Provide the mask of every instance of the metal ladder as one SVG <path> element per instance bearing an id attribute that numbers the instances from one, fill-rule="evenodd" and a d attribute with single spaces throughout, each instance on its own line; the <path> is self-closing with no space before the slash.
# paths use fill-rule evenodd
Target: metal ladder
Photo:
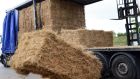
<path id="1" fill-rule="evenodd" d="M 139 32 L 139 25 L 138 18 L 138 14 L 139 10 L 138 12 L 138 7 L 136 3 L 136 0 L 117 0 L 117 4 L 118 14 L 119 19 L 125 19 L 126 21 L 125 27 L 126 29 L 127 39 L 127 43 L 130 47 L 131 44 L 132 46 L 135 41 L 138 45 L 140 45 Z"/>

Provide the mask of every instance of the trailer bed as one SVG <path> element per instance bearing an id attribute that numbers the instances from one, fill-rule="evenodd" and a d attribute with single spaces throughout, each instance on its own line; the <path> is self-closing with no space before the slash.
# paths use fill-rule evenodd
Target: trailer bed
<path id="1" fill-rule="evenodd" d="M 88 50 L 96 52 L 112 52 L 113 51 L 119 52 L 123 51 L 121 52 L 126 51 L 140 51 L 140 46 L 121 46 L 119 47 L 101 47 L 89 48 Z"/>

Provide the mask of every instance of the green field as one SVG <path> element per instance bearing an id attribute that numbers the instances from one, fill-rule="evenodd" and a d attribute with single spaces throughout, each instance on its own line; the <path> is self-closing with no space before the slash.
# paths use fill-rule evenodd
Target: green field
<path id="1" fill-rule="evenodd" d="M 113 42 L 114 46 L 126 46 L 127 45 L 127 41 L 126 36 L 122 36 L 116 37 L 114 36 Z"/>

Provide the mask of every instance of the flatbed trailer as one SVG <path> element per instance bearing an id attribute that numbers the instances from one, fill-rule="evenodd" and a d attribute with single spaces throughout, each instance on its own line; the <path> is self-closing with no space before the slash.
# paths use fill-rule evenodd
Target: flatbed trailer
<path id="1" fill-rule="evenodd" d="M 117 47 L 99 47 L 91 48 L 87 49 L 95 52 L 106 52 L 104 51 L 109 52 L 129 52 L 136 51 L 134 52 L 140 51 L 140 46 L 121 46 Z"/>
<path id="2" fill-rule="evenodd" d="M 140 74 L 139 76 L 140 72 L 140 46 L 124 46 L 120 47 L 99 47 L 86 49 L 95 53 L 92 54 L 94 54 L 99 58 L 103 65 L 102 73 L 103 79 L 105 79 L 113 75 L 114 77 L 115 75 L 115 79 L 117 78 L 118 79 L 140 79 Z"/>
<path id="3" fill-rule="evenodd" d="M 109 79 L 140 79 L 140 46 L 134 46 L 130 46 L 133 45 L 133 42 L 136 42 L 140 45 L 140 37 L 139 32 L 140 32 L 139 28 L 138 16 L 140 15 L 137 4 L 136 5 L 136 0 L 117 0 L 116 3 L 117 1 L 118 19 L 120 20 L 125 19 L 126 21 L 125 27 L 126 27 L 127 42 L 128 46 L 118 47 L 106 47 L 90 48 L 86 49 L 95 53 L 92 54 L 94 54 L 99 58 L 102 63 L 103 66 L 102 71 L 102 77 L 103 79 L 107 78 L 111 76 L 112 78 Z M 6 68 L 7 64 L 7 61 L 9 61 L 11 56 L 14 54 L 12 53 L 13 54 L 6 53 L 5 55 L 4 51 L 1 57 L 0 57 L 2 61 L 2 64 L 4 64 Z M 85 5 L 96 2 L 100 1 L 102 0 L 72 0 L 83 5 Z M 28 0 L 28 1 L 20 5 L 15 8 L 14 9 L 19 9 L 25 7 L 23 6 L 28 6 L 33 3 L 31 2 L 34 0 Z M 13 9 L 11 10 L 10 11 L 14 10 Z M 8 25 L 7 23 L 6 25 Z M 11 29 L 11 26 L 10 27 Z"/>

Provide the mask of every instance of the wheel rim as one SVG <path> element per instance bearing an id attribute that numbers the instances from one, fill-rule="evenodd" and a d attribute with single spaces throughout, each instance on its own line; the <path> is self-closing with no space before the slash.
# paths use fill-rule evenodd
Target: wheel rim
<path id="1" fill-rule="evenodd" d="M 118 74 L 124 75 L 128 73 L 128 67 L 126 63 L 121 63 L 119 65 L 118 63 L 117 71 L 120 73 Z"/>
<path id="2" fill-rule="evenodd" d="M 137 77 L 137 73 L 136 69 L 135 60 L 132 56 L 132 55 L 127 54 L 125 55 L 119 55 L 114 58 L 111 64 L 111 69 L 113 76 L 117 79 L 135 79 Z"/>

